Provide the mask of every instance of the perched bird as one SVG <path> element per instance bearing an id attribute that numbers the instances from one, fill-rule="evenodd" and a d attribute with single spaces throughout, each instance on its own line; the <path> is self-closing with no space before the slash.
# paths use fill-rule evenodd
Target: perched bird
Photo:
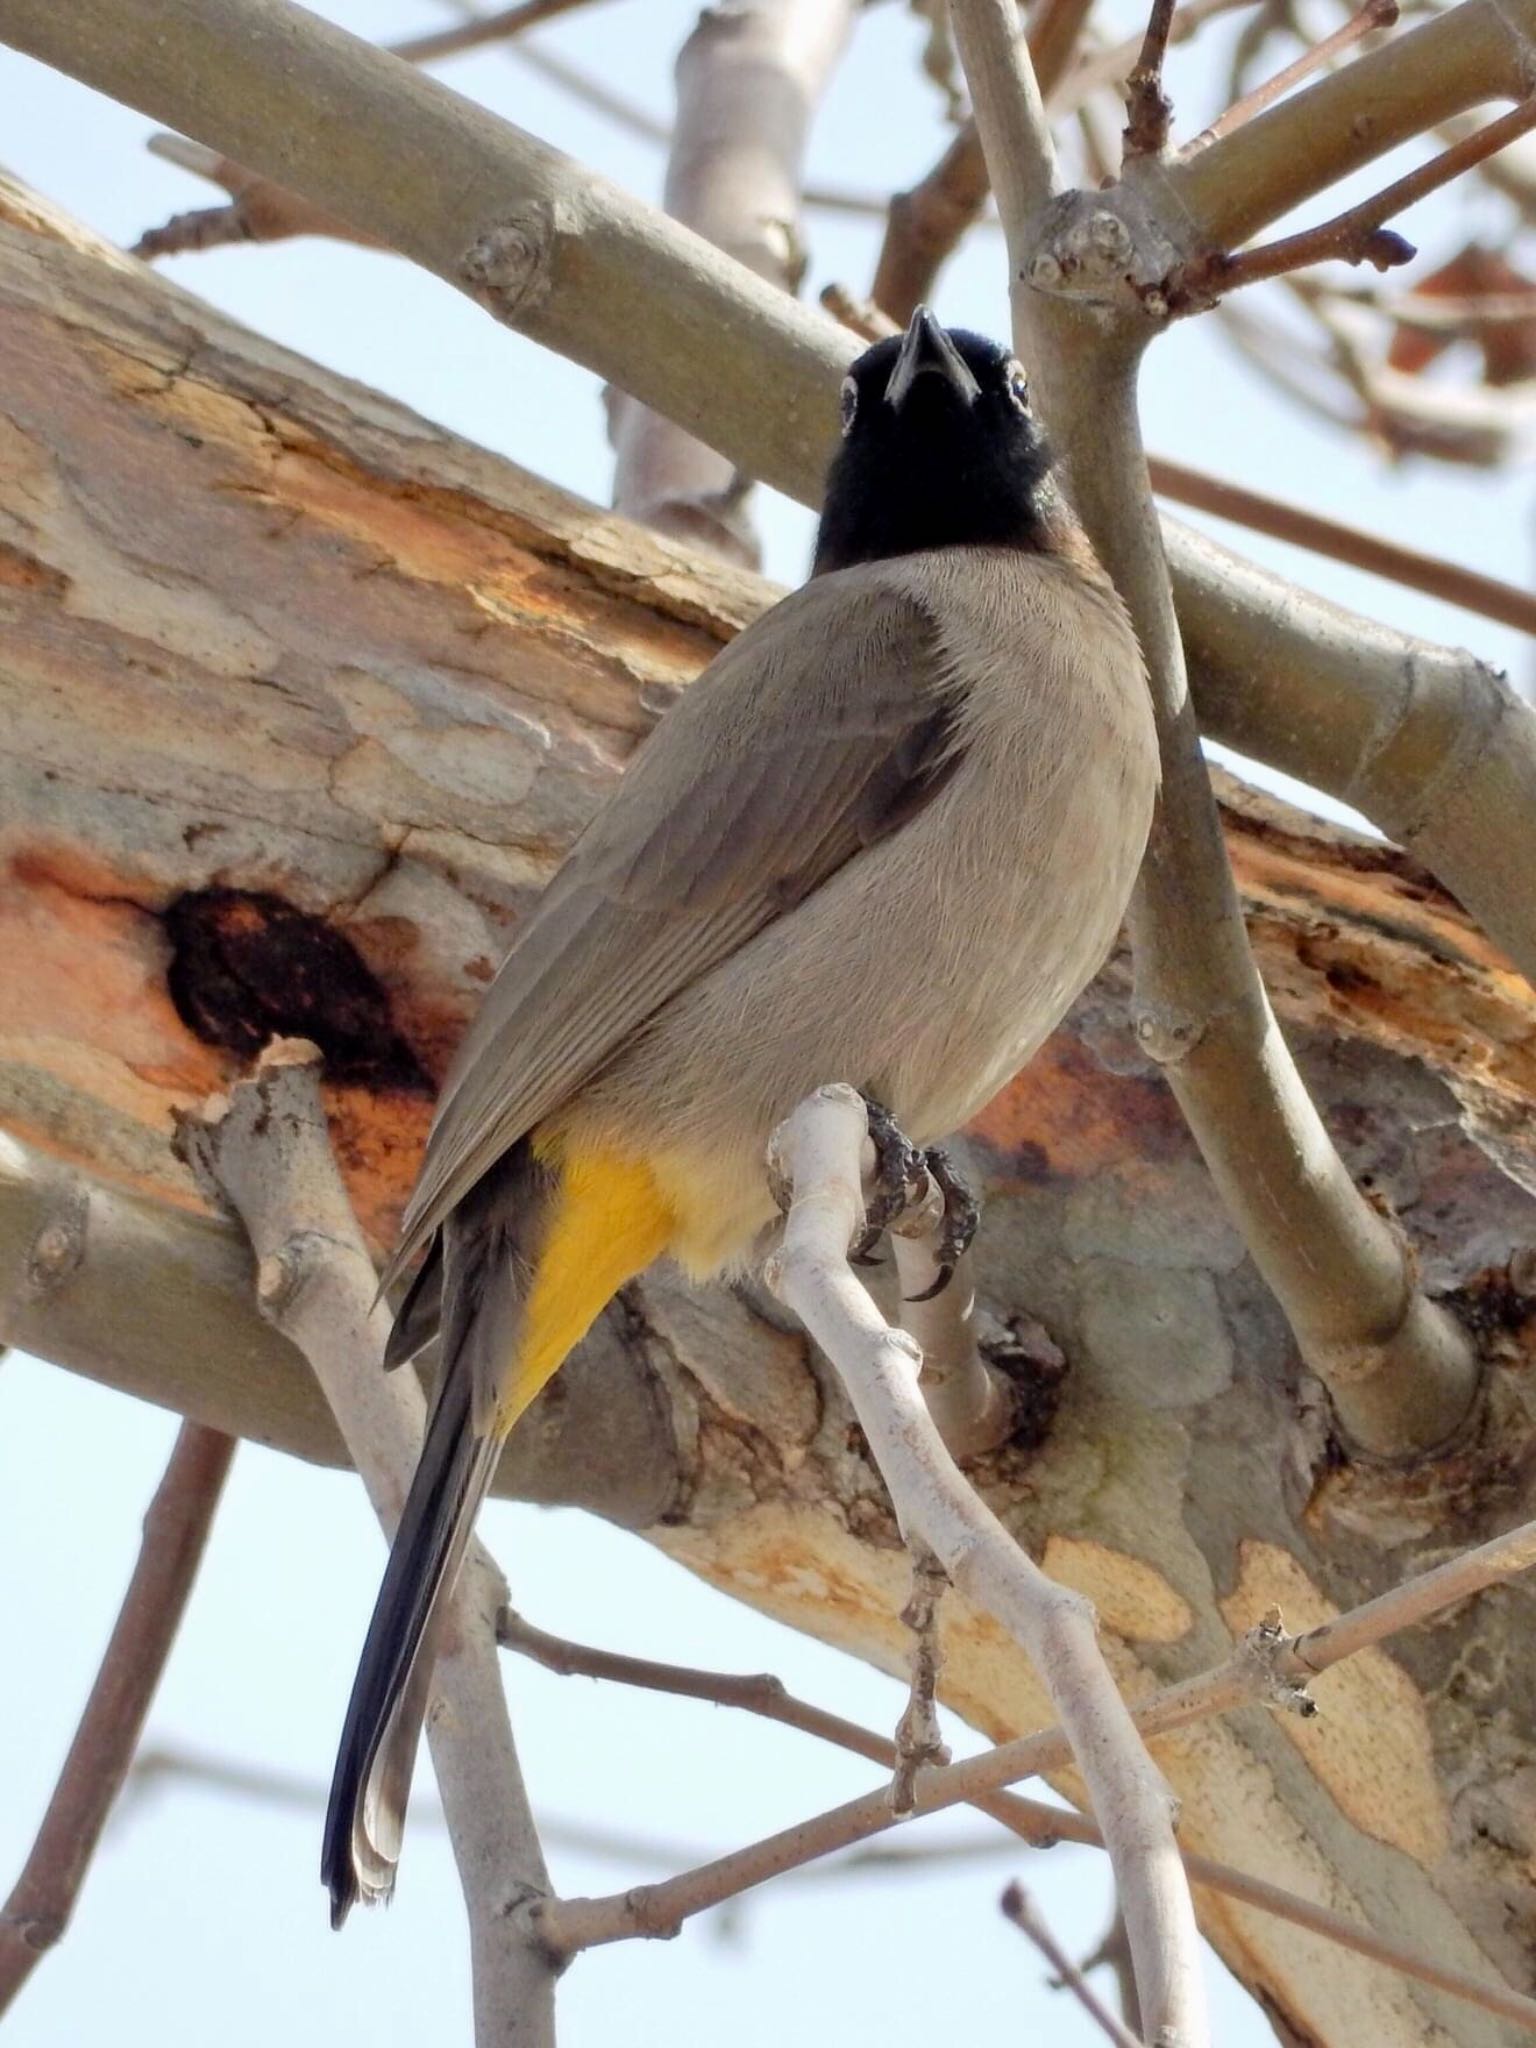
<path id="1" fill-rule="evenodd" d="M 396 1366 L 439 1336 L 442 1349 L 423 1450 L 383 1579 L 346 1717 L 325 1826 L 323 1869 L 337 1926 L 354 1900 L 390 1891 L 441 1613 L 506 1434 L 619 1288 L 664 1253 L 700 1279 L 746 1262 L 775 1214 L 763 1159 L 771 1130 L 808 1092 L 833 1079 L 861 1087 L 921 1146 L 962 1125 L 1026 1062 L 1112 946 L 1142 854 L 1157 786 L 1157 748 L 1141 658 L 1128 618 L 1059 491 L 1022 370 L 1006 350 L 918 311 L 903 337 L 878 342 L 856 361 L 842 388 L 842 448 L 831 465 L 812 578 L 726 646 L 650 736 L 521 929 L 447 1079 L 388 1279 L 426 1251 L 395 1321 L 387 1362 Z"/>

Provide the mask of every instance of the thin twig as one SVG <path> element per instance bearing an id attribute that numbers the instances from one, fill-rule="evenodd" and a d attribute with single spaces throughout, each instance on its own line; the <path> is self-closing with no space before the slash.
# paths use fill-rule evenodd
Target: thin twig
<path id="1" fill-rule="evenodd" d="M 863 1221 L 860 1158 L 868 1134 L 864 1101 L 849 1087 L 835 1083 L 819 1090 L 790 1115 L 769 1143 L 770 1175 L 794 1191 L 781 1242 L 764 1267 L 769 1286 L 793 1309 L 835 1368 L 851 1401 L 908 1542 L 932 1551 L 956 1587 L 1006 1628 L 1031 1659 L 1060 1715 L 1107 1844 L 1131 1935 L 1149 2028 L 1186 2048 L 1206 2040 L 1195 1920 L 1174 1841 L 1170 1794 L 1142 1744 L 1099 1651 L 1090 1607 L 1040 1571 L 958 1472 L 927 1410 L 919 1388 L 920 1350 L 907 1332 L 890 1329 L 847 1263 L 846 1253 Z"/>
<path id="2" fill-rule="evenodd" d="M 1267 1698 L 1294 1701 L 1297 1681 L 1536 1565 L 1536 1522 L 1530 1522 L 1292 1641 L 1273 1628 L 1255 1631 L 1224 1664 L 1152 1696 L 1132 1709 L 1142 1734 L 1162 1736 L 1206 1715 Z M 540 1927 L 560 1955 L 641 1935 L 673 1935 L 685 1920 L 776 1876 L 903 1823 L 892 1814 L 887 1785 L 677 1877 L 602 1898 L 565 1898 L 544 1908 Z M 915 1812 L 923 1816 L 967 1801 L 1042 1848 L 1053 1841 L 1099 1841 L 1093 1821 L 1000 1791 L 1006 1785 L 1062 1768 L 1072 1757 L 1060 1729 L 1046 1729 L 929 1773 L 915 1791 Z M 1326 1936 L 1353 1951 L 1536 2032 L 1536 2000 L 1442 1967 L 1407 1947 L 1264 1881 L 1196 1855 L 1185 1855 L 1189 1879 Z M 561 1668 L 749 1708 L 891 1767 L 896 1747 L 883 1737 L 788 1699 L 777 1679 L 726 1679 L 715 1693 L 708 1675 L 561 1645 Z"/>
<path id="3" fill-rule="evenodd" d="M 408 38 L 389 46 L 391 53 L 415 64 L 426 64 L 516 36 L 537 25 L 583 6 L 593 4 L 593 0 L 523 0 L 518 4 L 484 15 L 476 15 L 457 26 Z"/>
<path id="4" fill-rule="evenodd" d="M 1085 51 L 1060 81 L 1044 95 L 1051 115 L 1075 112 L 1090 96 L 1104 88 L 1114 88 L 1122 95 L 1144 43 L 1144 35 L 1129 37 L 1104 49 Z M 1192 0 L 1175 10 L 1168 33 L 1168 48 L 1190 41 L 1207 22 L 1223 14 L 1253 5 L 1255 0 Z"/>
<path id="5" fill-rule="evenodd" d="M 267 243 L 313 235 L 375 247 L 384 245 L 288 187 L 252 172 L 242 164 L 177 134 L 157 134 L 149 139 L 150 151 L 222 186 L 231 195 L 228 205 L 184 211 L 142 234 L 129 252 L 145 261 L 244 243 Z M 494 42 L 507 41 L 529 28 L 594 0 L 523 0 L 521 4 L 486 15 L 472 15 L 456 27 L 406 39 L 386 47 L 391 55 L 421 65 Z"/>
<path id="6" fill-rule="evenodd" d="M 1212 252 L 1181 266 L 1170 281 L 1169 304 L 1173 310 L 1185 310 L 1235 288 L 1280 276 L 1324 260 L 1369 261 L 1382 270 L 1407 263 L 1416 252 L 1410 243 L 1381 224 L 1458 177 L 1536 126 L 1535 95 L 1362 203 L 1314 227 L 1257 247 L 1233 253 Z"/>
<path id="7" fill-rule="evenodd" d="M 293 192 L 249 171 L 246 167 L 180 135 L 161 132 L 148 138 L 150 152 L 223 188 L 230 196 L 230 204 L 178 213 L 160 227 L 145 230 L 129 253 L 146 261 L 244 242 L 269 243 L 311 234 L 368 247 L 382 246 L 372 237 Z"/>
<path id="8" fill-rule="evenodd" d="M 131 1821 L 135 1810 L 148 1806 L 169 1786 L 221 1795 L 317 1819 L 325 1811 L 329 1786 L 318 1778 L 240 1759 L 172 1746 L 145 1747 L 138 1752 L 113 1815 L 114 1826 Z M 952 1868 L 1015 1854 L 1009 1841 L 993 1831 L 936 1839 L 927 1831 L 919 1837 L 863 1846 L 848 1855 L 789 1874 L 788 1883 L 841 1884 L 849 1874 L 904 1877 L 942 1865 Z M 703 1856 L 704 1850 L 679 1840 L 540 1812 L 540 1835 L 547 1847 L 563 1849 L 644 1870 L 671 1870 Z M 447 1820 L 439 1801 L 424 1796 L 412 1809 L 412 1831 L 446 1832 Z"/>
<path id="9" fill-rule="evenodd" d="M 320 1053 L 305 1041 L 276 1040 L 262 1054 L 253 1076 L 179 1121 L 178 1148 L 207 1193 L 237 1211 L 251 1238 L 261 1310 L 310 1361 L 382 1523 L 394 1528 L 420 1448 L 425 1406 L 420 1384 L 410 1371 L 386 1375 L 381 1366 L 390 1316 L 334 1159 L 319 1087 Z M 494 1644 L 494 1618 L 506 1598 L 504 1583 L 481 1545 L 472 1544 L 449 1610 L 427 1721 L 430 1746 L 469 1914 L 477 2048 L 554 2048 L 553 1966 L 533 1926 L 534 1903 L 549 1893 L 548 1879 L 510 1728 Z"/>
<path id="10" fill-rule="evenodd" d="M 6 2012 L 43 1955 L 64 1935 L 106 1822 L 130 1769 L 136 1745 L 184 1613 L 235 1449 L 235 1439 L 187 1420 L 182 1424 L 165 1470 L 144 1518 L 140 1553 L 90 1695 L 26 1863 L 0 1915 L 0 2016 Z"/>
<path id="11" fill-rule="evenodd" d="M 1420 552 L 1376 535 L 1166 458 L 1149 455 L 1148 469 L 1154 491 L 1165 497 L 1392 580 L 1527 633 L 1536 633 L 1536 595 L 1458 564 Z"/>
<path id="12" fill-rule="evenodd" d="M 1228 107 L 1210 126 L 1182 148 L 1180 155 L 1185 157 L 1223 137 L 1274 103 L 1317 70 L 1327 66 L 1370 33 L 1394 25 L 1401 14 L 1397 0 L 1366 0 L 1366 4 L 1337 30 L 1302 52 L 1298 58 Z"/>
<path id="13" fill-rule="evenodd" d="M 873 342 L 901 332 L 900 325 L 872 298 L 861 298 L 840 283 L 834 281 L 824 286 L 819 295 L 819 302 L 835 319 L 866 342 Z"/>
<path id="14" fill-rule="evenodd" d="M 1117 1902 L 1108 1927 L 1096 1948 L 1078 1963 L 1077 1968 L 1085 1979 L 1100 1967 L 1108 1968 L 1114 1976 L 1122 2021 L 1139 2043 L 1142 2035 L 1140 2007 L 1125 1921 Z"/>
<path id="15" fill-rule="evenodd" d="M 1142 2048 L 1142 2043 L 1102 2002 L 1086 1980 L 1080 1967 L 1074 1963 L 1053 1935 L 1028 1892 L 1015 1880 L 1005 1889 L 1000 1902 L 1002 1913 L 1031 1941 L 1055 1971 L 1059 1984 L 1070 1992 L 1116 2048 Z"/>
<path id="16" fill-rule="evenodd" d="M 1129 76 L 1126 93 L 1127 121 L 1124 133 L 1124 157 L 1160 157 L 1167 148 L 1173 112 L 1172 103 L 1163 89 L 1162 76 L 1174 9 L 1173 0 L 1152 0 L 1148 24 L 1137 60 Z"/>
<path id="17" fill-rule="evenodd" d="M 888 1738 L 797 1698 L 772 1674 L 724 1674 L 667 1664 L 586 1646 L 548 1634 L 506 1609 L 498 1626 L 503 1644 L 558 1674 L 593 1678 L 746 1711 L 836 1745 L 890 1772 L 897 1762 L 896 1746 Z M 1417 1948 L 1398 1943 L 1325 1907 L 1216 1860 L 1182 1851 L 1191 1882 L 1314 1932 L 1390 1969 L 1507 2018 L 1536 2035 L 1536 2000 L 1433 1963 Z M 968 1802 L 1038 1849 L 1064 1841 L 1102 1848 L 1104 1839 L 1092 1821 L 1073 1811 L 1000 1790 L 980 1793 Z M 1473 1592 L 1536 1561 L 1536 1523 L 1470 1555 L 1485 1561 L 1470 1572 Z M 1463 1597 L 1460 1578 L 1445 1582 L 1436 1597 Z M 672 1932 L 675 1924 L 624 1928 L 623 1933 Z M 1371 1602 L 1373 1631 L 1387 1621 Z M 1458 1573 L 1470 1560 L 1459 1560 L 1446 1570 Z M 1490 1579 L 1488 1562 L 1503 1562 Z M 600 1909 L 604 1900 L 582 1903 Z M 619 1939 L 618 1932 L 594 1938 Z"/>

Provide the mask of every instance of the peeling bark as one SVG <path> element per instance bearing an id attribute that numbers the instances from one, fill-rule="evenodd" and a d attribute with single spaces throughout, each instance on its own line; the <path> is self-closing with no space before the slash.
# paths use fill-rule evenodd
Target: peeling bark
<path id="1" fill-rule="evenodd" d="M 234 1234 L 208 1218 L 169 1148 L 170 1116 L 240 1070 L 240 1021 L 298 1000 L 331 1059 L 326 1101 L 349 1190 L 376 1241 L 388 1236 L 430 1112 L 430 1088 L 519 917 L 652 718 L 770 593 L 767 586 L 578 503 L 372 395 L 258 341 L 119 258 L 37 232 L 13 205 L 0 225 L 0 941 L 13 968 L 0 985 L 1 1335 L 175 1407 L 316 1458 L 340 1455 L 301 1364 L 256 1318 Z M 1255 1609 L 1277 1598 L 1296 1627 L 1514 1519 L 1530 1481 L 1529 1365 L 1536 1315 L 1536 1000 L 1493 945 L 1413 861 L 1226 786 L 1225 826 L 1259 960 L 1310 1084 L 1356 1175 L 1411 1226 L 1429 1289 L 1469 1321 L 1488 1365 L 1478 1429 L 1451 1457 L 1398 1470 L 1342 1462 L 1323 1401 L 1224 1214 L 1165 1086 L 1131 1037 L 1125 961 L 1114 961 L 1031 1069 L 982 1113 L 967 1140 L 992 1197 L 976 1253 L 984 1311 L 1023 1334 L 1008 1356 L 1027 1384 L 1034 1317 L 1068 1358 L 1042 1394 L 1043 1432 L 974 1466 L 988 1502 L 1047 1569 L 1097 1602 L 1114 1670 L 1133 1693 L 1213 1663 Z M 1513 1584 L 1319 1682 L 1315 1736 L 1256 1709 L 1158 1741 L 1156 1756 L 1184 1802 L 1184 1842 L 1372 1921 L 1446 1964 L 1532 1987 L 1536 1644 L 1528 1588 Z M 801 1345 L 725 1293 L 694 1295 L 665 1273 L 632 1287 L 510 1444 L 502 1490 L 598 1505 L 735 1595 L 894 1671 L 905 1668 L 907 1564 L 843 1398 Z M 1504 2028 L 1237 1904 L 1203 1898 L 1205 1927 L 1292 2037 L 1351 2047 L 1503 2043 Z M 1024 1661 L 958 1599 L 944 1603 L 945 1695 L 989 1735 L 1015 1734 L 1046 1714 Z"/>

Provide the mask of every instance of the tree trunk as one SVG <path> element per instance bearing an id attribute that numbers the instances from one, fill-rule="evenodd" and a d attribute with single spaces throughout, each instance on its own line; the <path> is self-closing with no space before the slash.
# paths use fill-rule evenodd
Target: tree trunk
<path id="1" fill-rule="evenodd" d="M 528 903 L 656 713 L 771 592 L 766 585 L 581 504 L 382 400 L 256 339 L 11 192 L 0 197 L 0 688 L 5 692 L 0 929 L 0 1336 L 200 1419 L 323 1460 L 339 1447 L 305 1367 L 256 1317 L 238 1233 L 207 1214 L 169 1147 L 172 1114 L 233 1077 L 270 1033 L 302 1032 L 326 1051 L 333 1137 L 364 1226 L 382 1244 L 410 1179 L 443 1062 Z M 1491 1362 L 1477 1430 L 1451 1454 L 1404 1471 L 1349 1465 L 1159 1080 L 1127 1030 L 1125 959 L 1116 958 L 1033 1065 L 977 1119 L 968 1143 L 990 1193 L 977 1274 L 1028 1393 L 1029 1426 L 973 1475 L 1029 1550 L 1097 1601 L 1115 1669 L 1131 1693 L 1205 1666 L 1272 1604 L 1300 1628 L 1515 1519 L 1527 1479 L 1536 1018 L 1532 993 L 1453 901 L 1407 859 L 1229 787 L 1224 818 L 1261 964 L 1310 1082 L 1357 1175 L 1410 1224 L 1430 1288 L 1468 1318 Z M 1155 1745 L 1184 1805 L 1184 1841 L 1374 1923 L 1446 1964 L 1532 1986 L 1536 1658 L 1525 1590 L 1508 1587 L 1318 1681 L 1315 1721 L 1250 1710 Z M 655 1273 L 633 1287 L 511 1441 L 500 1490 L 601 1508 L 738 1597 L 890 1669 L 902 1666 L 907 1570 L 885 1500 L 829 1374 L 740 1300 Z M 1246 1908 L 1205 1896 L 1204 1925 L 1289 2038 L 1354 2048 L 1507 2041 L 1502 2025 Z M 992 1737 L 1040 1722 L 1043 1696 L 1021 1659 L 957 1600 L 947 1603 L 946 1696 Z M 1066 1354 L 1062 1377 L 1029 1318 Z"/>

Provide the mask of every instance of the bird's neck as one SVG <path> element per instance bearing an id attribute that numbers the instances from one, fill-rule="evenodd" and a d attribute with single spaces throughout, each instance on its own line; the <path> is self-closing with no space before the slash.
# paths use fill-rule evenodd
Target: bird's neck
<path id="1" fill-rule="evenodd" d="M 1082 566 L 1097 565 L 1080 527 L 1055 485 L 1048 485 L 1024 500 L 1013 497 L 991 499 L 984 493 L 936 493 L 902 488 L 881 494 L 863 494 L 853 503 L 829 496 L 819 528 L 812 573 L 817 574 L 883 560 L 957 548 L 1012 549 L 1025 553 L 1061 556 Z"/>

